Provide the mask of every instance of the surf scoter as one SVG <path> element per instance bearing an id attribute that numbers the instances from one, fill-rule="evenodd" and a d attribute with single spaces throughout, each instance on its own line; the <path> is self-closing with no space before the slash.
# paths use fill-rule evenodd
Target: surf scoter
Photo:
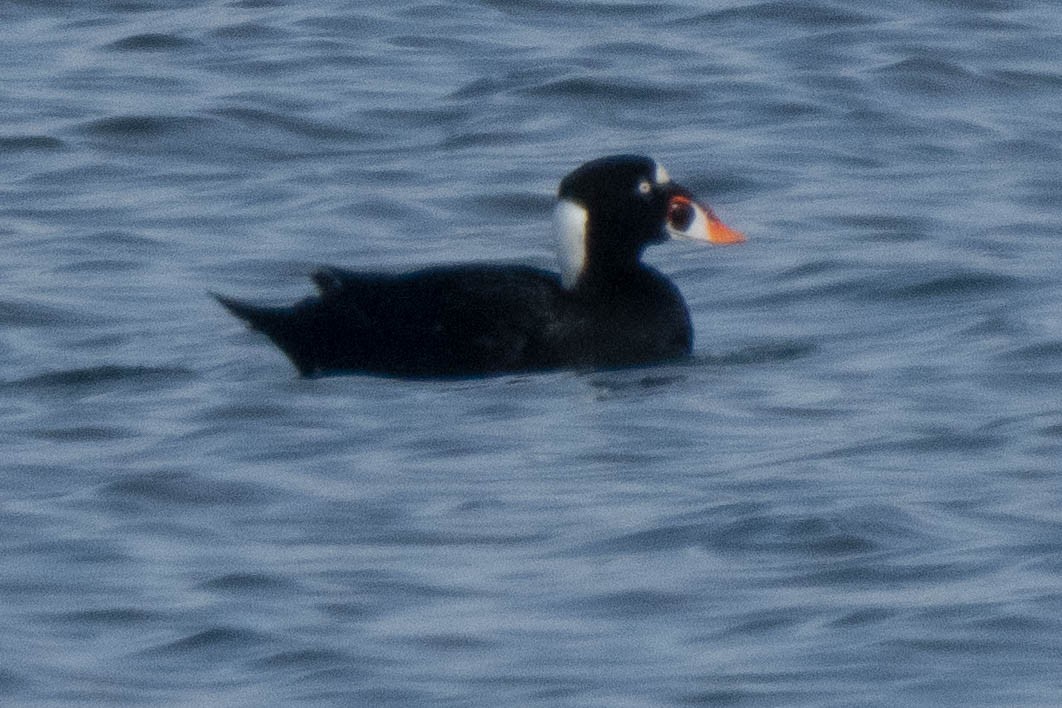
<path id="1" fill-rule="evenodd" d="M 555 217 L 561 274 L 524 266 L 475 264 L 433 267 L 395 275 L 323 267 L 312 275 L 319 293 L 286 307 L 265 307 L 216 296 L 228 310 L 268 336 L 304 375 L 345 372 L 362 372 L 415 377 L 461 376 L 570 367 L 608 367 L 657 362 L 690 354 L 693 332 L 686 304 L 673 282 L 639 260 L 645 247 L 675 237 L 721 244 L 740 243 L 745 237 L 726 226 L 686 189 L 673 182 L 660 164 L 648 157 L 620 154 L 585 163 L 561 180 Z"/>

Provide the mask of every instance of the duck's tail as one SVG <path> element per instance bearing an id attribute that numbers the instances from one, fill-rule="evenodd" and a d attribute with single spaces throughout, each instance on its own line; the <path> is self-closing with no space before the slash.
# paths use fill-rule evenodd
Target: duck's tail
<path id="1" fill-rule="evenodd" d="M 235 316 L 245 321 L 250 327 L 267 335 L 284 353 L 291 361 L 303 376 L 315 373 L 318 369 L 315 342 L 319 338 L 313 335 L 313 318 L 307 319 L 301 311 L 305 309 L 308 303 L 279 307 L 255 305 L 213 292 L 209 294 Z"/>

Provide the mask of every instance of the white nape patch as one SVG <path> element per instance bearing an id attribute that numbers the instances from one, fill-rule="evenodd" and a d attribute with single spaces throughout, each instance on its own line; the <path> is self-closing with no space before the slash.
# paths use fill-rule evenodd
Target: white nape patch
<path id="1" fill-rule="evenodd" d="M 570 200 L 561 199 L 554 210 L 554 220 L 557 254 L 561 270 L 563 286 L 569 290 L 573 288 L 582 274 L 586 264 L 586 245 L 588 213 L 584 207 Z"/>
<path id="2" fill-rule="evenodd" d="M 670 182 L 670 176 L 664 167 L 658 162 L 654 160 L 655 164 L 655 170 L 654 179 L 657 184 L 660 185 Z"/>

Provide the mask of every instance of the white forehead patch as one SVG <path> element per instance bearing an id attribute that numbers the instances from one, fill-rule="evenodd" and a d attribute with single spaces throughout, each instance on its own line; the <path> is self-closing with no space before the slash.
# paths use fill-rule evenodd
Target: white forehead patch
<path id="1" fill-rule="evenodd" d="M 654 179 L 657 184 L 665 184 L 670 182 L 670 177 L 665 168 L 658 162 L 655 162 L 655 170 Z"/>
<path id="2" fill-rule="evenodd" d="M 573 289 L 586 265 L 586 232 L 588 213 L 585 208 L 570 200 L 561 199 L 554 210 L 554 221 L 557 255 L 561 271 L 563 286 L 567 289 Z"/>

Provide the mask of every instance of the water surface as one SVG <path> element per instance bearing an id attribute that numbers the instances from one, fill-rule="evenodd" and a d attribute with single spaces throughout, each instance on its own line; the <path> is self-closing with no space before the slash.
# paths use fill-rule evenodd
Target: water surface
<path id="1" fill-rule="evenodd" d="M 1060 17 L 1054 4 L 1024 0 L 881 2 L 443 2 L 129 1 L 6 4 L 0 11 L 0 362 L 0 699 L 14 705 L 210 704 L 654 706 L 663 705 L 1053 705 L 1062 693 L 1062 405 L 1062 326 Z M 278 352 L 211 302 L 208 290 L 279 302 L 304 296 L 316 264 L 400 270 L 438 262 L 486 260 L 552 265 L 549 217 L 556 181 L 584 159 L 630 151 L 651 153 L 751 238 L 742 248 L 657 247 L 648 258 L 685 292 L 698 336 L 691 361 L 639 369 L 412 382 L 365 376 L 301 380 Z"/>

